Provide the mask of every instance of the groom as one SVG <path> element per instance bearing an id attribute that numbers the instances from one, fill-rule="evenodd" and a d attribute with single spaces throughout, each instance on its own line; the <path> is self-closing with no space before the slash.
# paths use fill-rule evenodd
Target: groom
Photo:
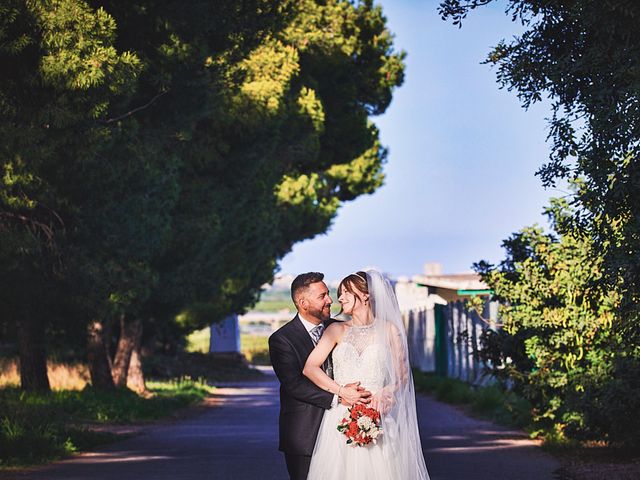
<path id="1" fill-rule="evenodd" d="M 324 411 L 340 403 L 349 406 L 359 401 L 368 402 L 371 393 L 358 386 L 359 382 L 345 385 L 341 390 L 340 398 L 318 387 L 305 377 L 302 372 L 305 362 L 319 339 L 325 327 L 331 323 L 330 312 L 332 301 L 322 273 L 311 272 L 297 275 L 291 286 L 291 296 L 298 312 L 294 318 L 271 335 L 269 339 L 270 360 L 281 384 L 280 389 L 279 450 L 283 451 L 291 480 L 306 480 L 317 435 Z M 326 373 L 330 374 L 330 368 L 325 368 Z"/>

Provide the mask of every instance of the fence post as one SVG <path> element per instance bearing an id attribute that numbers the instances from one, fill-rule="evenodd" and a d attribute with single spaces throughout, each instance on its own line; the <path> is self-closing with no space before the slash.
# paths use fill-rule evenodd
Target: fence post
<path id="1" fill-rule="evenodd" d="M 436 369 L 436 373 L 441 376 L 447 376 L 448 372 L 448 362 L 447 341 L 448 335 L 446 321 L 444 313 L 444 305 L 438 304 L 434 305 L 435 321 L 435 347 Z"/>

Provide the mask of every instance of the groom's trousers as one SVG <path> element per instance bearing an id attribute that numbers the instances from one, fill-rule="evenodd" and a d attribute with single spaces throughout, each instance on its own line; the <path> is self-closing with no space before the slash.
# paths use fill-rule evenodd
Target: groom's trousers
<path id="1" fill-rule="evenodd" d="M 308 475 L 311 460 L 311 456 L 301 455 L 297 455 L 285 454 L 285 459 L 290 478 L 292 480 L 306 480 Z"/>

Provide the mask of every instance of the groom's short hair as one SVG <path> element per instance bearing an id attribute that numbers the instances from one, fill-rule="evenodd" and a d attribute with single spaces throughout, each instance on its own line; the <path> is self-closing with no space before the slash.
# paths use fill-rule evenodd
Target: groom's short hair
<path id="1" fill-rule="evenodd" d="M 291 285 L 291 296 L 295 306 L 297 307 L 299 298 L 304 292 L 311 284 L 323 281 L 324 277 L 324 274 L 319 272 L 306 272 L 308 273 L 299 274 L 293 281 Z"/>

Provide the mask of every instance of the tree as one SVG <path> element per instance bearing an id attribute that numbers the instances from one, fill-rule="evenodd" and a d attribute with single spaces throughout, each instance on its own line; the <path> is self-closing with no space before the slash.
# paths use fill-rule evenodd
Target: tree
<path id="1" fill-rule="evenodd" d="M 4 61 L 20 67 L 0 87 L 1 98 L 12 99 L 13 116 L 0 123 L 0 134 L 6 141 L 2 187 L 2 255 L 24 259 L 12 269 L 2 265 L 2 282 L 10 283 L 46 251 L 48 262 L 33 266 L 33 277 L 49 273 L 43 287 L 62 294 L 51 295 L 51 306 L 72 315 L 44 316 L 36 329 L 42 334 L 47 326 L 59 332 L 81 324 L 89 327 L 88 349 L 94 386 L 112 388 L 111 369 L 107 348 L 113 330 L 138 332 L 137 324 L 162 330 L 182 311 L 191 312 L 183 328 L 195 328 L 247 307 L 257 299 L 261 285 L 270 280 L 279 260 L 295 242 L 326 231 L 341 202 L 371 192 L 381 184 L 385 153 L 367 116 L 383 112 L 390 101 L 392 88 L 402 83 L 402 54 L 395 53 L 380 9 L 369 1 L 291 2 L 180 2 L 89 2 L 62 0 L 41 5 L 6 2 L 5 45 L 18 44 Z M 130 356 L 135 356 L 135 342 L 123 341 L 115 372 L 120 384 Z M 25 293 L 19 306 L 37 292 L 25 283 L 15 287 Z M 14 98 L 12 91 L 29 82 L 35 89 Z M 22 50 L 21 35 L 32 38 Z M 26 101 L 32 107 L 28 116 L 22 106 Z M 34 251 L 24 250 L 30 240 Z"/>
<path id="2" fill-rule="evenodd" d="M 8 1 L 2 3 L 0 62 L 3 73 L 0 95 L 3 178 L 0 193 L 0 242 L 3 260 L 2 269 L 4 315 L 10 315 L 18 330 L 22 386 L 28 390 L 48 390 L 44 348 L 47 317 L 60 308 L 59 298 L 65 246 L 62 238 L 68 226 L 69 213 L 74 209 L 60 190 L 66 185 L 65 170 L 79 169 L 78 160 L 92 155 L 100 143 L 101 127 L 95 121 L 111 100 L 124 95 L 140 68 L 137 58 L 127 52 L 118 53 L 113 46 L 114 23 L 103 10 L 92 11 L 85 3 L 71 0 L 47 3 Z"/>
<path id="3" fill-rule="evenodd" d="M 149 262 L 165 249 L 173 206 L 177 199 L 179 157 L 170 152 L 179 142 L 175 134 L 181 124 L 191 121 L 188 105 L 182 115 L 167 114 L 168 122 L 150 129 L 134 115 L 145 110 L 173 87 L 179 93 L 203 73 L 204 61 L 181 77 L 183 50 L 166 48 L 173 32 L 150 19 L 129 15 L 140 23 L 129 28 L 143 30 L 156 41 L 149 51 L 119 53 L 116 49 L 116 22 L 100 4 L 93 8 L 83 1 L 58 1 L 45 3 L 4 2 L 2 60 L 8 74 L 3 80 L 1 95 L 5 115 L 1 127 L 4 148 L 1 218 L 3 255 L 12 260 L 3 265 L 3 284 L 15 287 L 7 291 L 7 304 L 16 306 L 12 321 L 20 326 L 23 388 L 47 389 L 44 344 L 45 328 L 65 319 L 51 317 L 52 305 L 41 305 L 42 317 L 36 317 L 30 297 L 44 301 L 42 293 L 59 284 L 61 296 L 46 296 L 55 304 L 72 304 L 76 313 L 90 325 L 89 349 L 94 383 L 109 389 L 112 380 L 102 333 L 111 329 L 101 323 L 125 312 L 132 313 L 145 301 L 158 277 Z M 258 3 L 245 2 L 241 8 L 230 4 L 226 6 L 236 17 L 215 17 L 226 29 L 207 24 L 209 53 L 242 52 L 243 45 L 255 43 L 271 20 L 259 22 L 261 17 L 276 18 L 271 7 L 258 8 Z M 204 28 L 204 19 L 214 13 L 211 2 L 201 2 L 188 12 Z M 137 11 L 154 15 L 178 13 L 179 2 L 167 3 L 156 9 L 142 5 Z M 55 328 L 74 329 L 68 322 Z M 155 95 L 143 90 L 150 83 Z M 174 82 L 168 82 L 168 73 L 174 73 Z M 132 4 L 122 5 L 131 12 Z"/>
<path id="4" fill-rule="evenodd" d="M 230 68 L 222 88 L 223 95 L 220 115 L 203 120 L 197 127 L 185 156 L 186 166 L 181 198 L 176 212 L 173 242 L 159 270 L 166 273 L 154 312 L 172 312 L 186 304 L 211 303 L 206 316 L 190 315 L 195 328 L 234 312 L 239 312 L 255 301 L 262 285 L 271 280 L 277 260 L 289 251 L 294 243 L 327 230 L 341 202 L 372 191 L 382 184 L 382 167 L 386 152 L 379 144 L 377 129 L 367 121 L 367 112 L 382 112 L 389 103 L 391 89 L 402 81 L 402 55 L 394 52 L 380 9 L 365 1 L 357 9 L 348 2 L 328 2 L 324 5 L 309 1 L 296 4 L 290 25 L 259 45 L 236 65 Z M 330 29 L 334 32 L 332 37 L 323 33 Z"/>
<path id="5" fill-rule="evenodd" d="M 610 381 L 596 375 L 590 391 L 612 415 L 595 413 L 603 409 L 591 408 L 591 426 L 598 424 L 600 430 L 617 438 L 625 438 L 625 427 L 619 422 L 629 404 L 608 402 L 616 391 L 625 398 L 637 396 L 640 388 L 635 379 L 640 368 L 640 172 L 638 160 L 640 149 L 640 33 L 636 27 L 640 4 L 631 0 L 601 2 L 594 0 L 568 1 L 508 0 L 507 13 L 524 26 L 525 32 L 509 42 L 501 41 L 488 56 L 487 62 L 496 66 L 499 85 L 516 91 L 525 108 L 546 97 L 551 101 L 550 138 L 553 144 L 550 159 L 538 172 L 545 185 L 552 185 L 560 178 L 577 187 L 571 198 L 571 217 L 558 226 L 560 234 L 586 236 L 593 245 L 587 250 L 592 257 L 583 261 L 603 265 L 597 283 L 602 295 L 614 292 L 620 296 L 613 322 L 616 361 L 611 363 Z M 440 3 L 440 14 L 459 26 L 470 10 L 489 4 L 492 0 L 446 0 Z M 612 425 L 620 426 L 621 430 L 614 434 Z"/>
<path id="6" fill-rule="evenodd" d="M 640 358 L 640 163 L 640 32 L 637 28 L 637 21 L 640 16 L 640 4 L 632 0 L 620 0 L 605 2 L 594 0 L 566 1 L 508 0 L 506 12 L 525 27 L 525 32 L 509 42 L 501 41 L 488 56 L 487 63 L 497 66 L 497 76 L 500 86 L 516 91 L 525 108 L 547 97 L 551 102 L 550 136 L 553 146 L 549 162 L 538 172 L 545 185 L 553 185 L 557 179 L 565 178 L 578 184 L 579 188 L 572 202 L 574 222 L 591 236 L 599 247 L 594 250 L 604 255 L 604 274 L 601 281 L 608 283 L 607 288 L 622 288 L 621 311 L 616 326 L 627 338 L 627 352 Z M 440 14 L 459 26 L 470 11 L 491 2 L 491 0 L 447 0 L 440 3 Z"/>

